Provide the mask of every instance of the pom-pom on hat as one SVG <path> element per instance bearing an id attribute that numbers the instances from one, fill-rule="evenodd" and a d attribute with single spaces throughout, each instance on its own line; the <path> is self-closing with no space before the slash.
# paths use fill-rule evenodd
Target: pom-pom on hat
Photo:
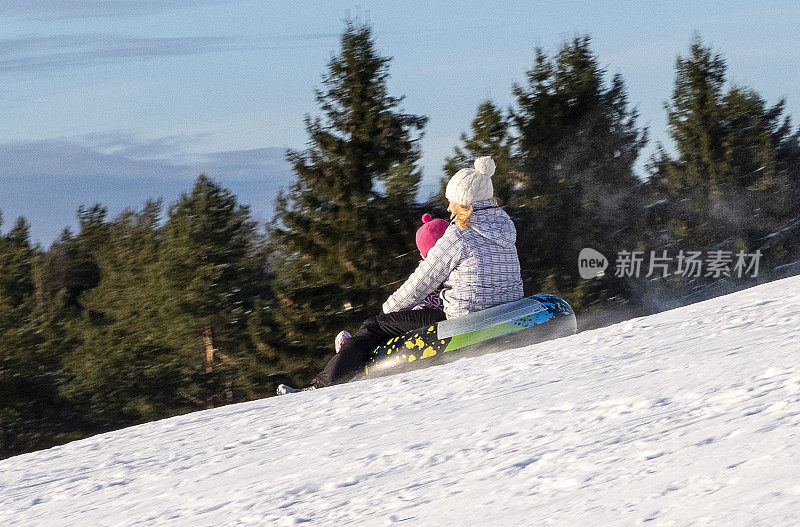
<path id="1" fill-rule="evenodd" d="M 495 172 L 496 164 L 490 156 L 483 156 L 476 159 L 474 163 L 474 169 L 470 168 L 461 169 L 451 178 L 447 185 L 445 194 L 447 199 L 451 202 L 466 206 L 470 206 L 477 201 L 491 199 L 493 195 L 493 188 L 491 177 Z"/>
<path id="2" fill-rule="evenodd" d="M 438 218 L 433 219 L 430 214 L 426 213 L 422 217 L 423 225 L 416 231 L 416 245 L 423 258 L 426 258 L 429 251 L 435 244 L 438 239 L 440 239 L 450 224 L 446 220 Z"/>

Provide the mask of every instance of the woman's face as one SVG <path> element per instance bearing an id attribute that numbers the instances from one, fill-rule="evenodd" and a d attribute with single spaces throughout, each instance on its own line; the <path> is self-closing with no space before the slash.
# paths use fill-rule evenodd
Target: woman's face
<path id="1" fill-rule="evenodd" d="M 454 214 L 454 204 L 453 202 L 449 202 L 447 210 L 451 215 Z"/>

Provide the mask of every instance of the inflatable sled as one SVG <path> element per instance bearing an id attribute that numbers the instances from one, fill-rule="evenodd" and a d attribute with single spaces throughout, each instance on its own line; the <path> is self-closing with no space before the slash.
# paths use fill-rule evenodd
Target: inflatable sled
<path id="1" fill-rule="evenodd" d="M 523 299 L 411 331 L 402 336 L 393 338 L 373 351 L 371 359 L 357 379 L 376 377 L 449 362 L 464 357 L 475 356 L 511 348 L 519 347 L 574 334 L 578 328 L 574 312 L 567 302 L 557 296 L 546 294 L 538 294 Z"/>

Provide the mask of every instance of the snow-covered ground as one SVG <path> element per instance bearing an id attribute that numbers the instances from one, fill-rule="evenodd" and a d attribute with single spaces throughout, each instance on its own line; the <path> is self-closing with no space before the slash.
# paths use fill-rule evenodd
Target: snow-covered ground
<path id="1" fill-rule="evenodd" d="M 683 308 L 554 341 L 396 376 L 226 407 L 139 426 L 0 462 L 0 523 L 4 525 L 289 525 L 307 522 L 311 525 L 631 525 L 646 521 L 658 525 L 800 525 L 800 276 Z"/>

